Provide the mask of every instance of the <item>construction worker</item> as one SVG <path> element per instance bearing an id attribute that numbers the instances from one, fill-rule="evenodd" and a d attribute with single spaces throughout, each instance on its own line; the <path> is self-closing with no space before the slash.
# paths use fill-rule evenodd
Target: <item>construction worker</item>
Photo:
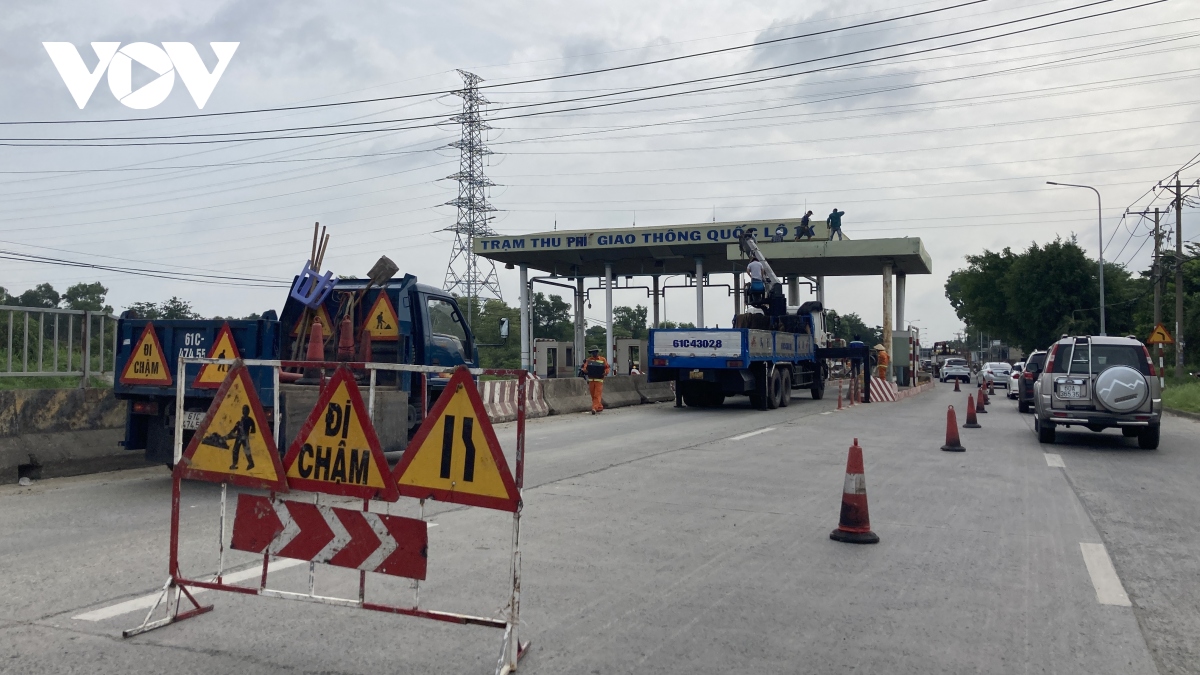
<path id="1" fill-rule="evenodd" d="M 764 273 L 764 267 L 762 263 L 756 259 L 752 259 L 747 266 L 746 271 L 750 278 L 750 283 L 746 289 L 746 301 L 748 305 L 754 305 L 760 303 L 765 292 Z"/>
<path id="2" fill-rule="evenodd" d="M 802 237 L 806 237 L 810 241 L 816 235 L 810 221 L 813 212 L 809 210 L 804 215 L 798 228 L 795 240 L 799 241 Z"/>
<path id="3" fill-rule="evenodd" d="M 607 359 L 599 354 L 599 347 L 589 348 L 589 355 L 580 368 L 580 376 L 587 379 L 592 402 L 591 414 L 596 414 L 603 411 L 602 398 L 604 379 L 609 373 L 610 367 Z"/>
<path id="4" fill-rule="evenodd" d="M 830 241 L 832 241 L 834 235 L 836 234 L 840 242 L 843 238 L 841 217 L 846 213 L 844 211 L 840 211 L 835 207 L 827 218 L 827 223 L 830 230 Z"/>
<path id="5" fill-rule="evenodd" d="M 874 348 L 877 354 L 876 377 L 884 381 L 888 381 L 887 375 L 890 359 L 886 350 L 882 344 L 877 344 Z"/>

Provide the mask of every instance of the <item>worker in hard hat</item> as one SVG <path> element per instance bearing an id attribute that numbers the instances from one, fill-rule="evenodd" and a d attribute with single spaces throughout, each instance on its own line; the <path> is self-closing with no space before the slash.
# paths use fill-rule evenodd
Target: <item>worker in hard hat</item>
<path id="1" fill-rule="evenodd" d="M 886 382 L 888 380 L 887 376 L 890 363 L 890 358 L 885 348 L 882 344 L 878 344 L 873 348 L 876 352 L 877 361 L 876 370 L 876 377 Z"/>
<path id="2" fill-rule="evenodd" d="M 603 411 L 602 398 L 604 379 L 610 372 L 610 367 L 607 359 L 599 354 L 599 348 L 589 348 L 589 355 L 581 366 L 579 375 L 587 379 L 592 402 L 591 414 L 595 415 Z"/>

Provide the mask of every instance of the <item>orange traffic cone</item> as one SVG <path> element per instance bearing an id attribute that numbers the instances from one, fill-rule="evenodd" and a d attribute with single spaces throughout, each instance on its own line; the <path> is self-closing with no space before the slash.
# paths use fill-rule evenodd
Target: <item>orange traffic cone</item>
<path id="1" fill-rule="evenodd" d="M 966 450 L 961 444 L 956 419 L 956 414 L 953 406 L 948 406 L 947 415 L 946 441 L 940 450 L 952 452 L 962 452 Z"/>
<path id="2" fill-rule="evenodd" d="M 954 381 L 954 392 L 958 394 L 961 390 L 960 389 L 960 380 L 956 377 Z"/>
<path id="3" fill-rule="evenodd" d="M 986 404 L 985 399 L 985 393 L 981 385 L 976 395 L 975 408 L 975 412 L 978 414 L 983 414 L 988 412 L 985 407 Z"/>
<path id="4" fill-rule="evenodd" d="M 990 402 L 990 396 L 995 395 L 994 380 L 988 382 L 988 394 L 989 400 L 986 402 Z"/>
<path id="5" fill-rule="evenodd" d="M 314 318 L 311 326 L 305 360 L 319 362 L 324 360 L 324 342 L 323 327 L 319 318 Z M 322 368 L 305 368 L 303 377 L 296 383 L 303 384 L 321 384 L 324 374 Z"/>
<path id="6" fill-rule="evenodd" d="M 337 354 L 338 361 L 349 361 L 354 358 L 355 350 L 353 331 L 353 323 L 348 313 L 343 319 L 340 324 Z"/>
<path id="7" fill-rule="evenodd" d="M 853 444 L 849 449 L 839 525 L 829 534 L 832 540 L 850 543 L 871 544 L 879 542 L 879 538 L 870 528 L 862 450 L 856 437 Z"/>
<path id="8" fill-rule="evenodd" d="M 981 427 L 977 420 L 976 411 L 976 404 L 971 394 L 968 394 L 966 423 L 962 427 L 972 429 Z"/>
<path id="9" fill-rule="evenodd" d="M 986 387 L 981 383 L 980 390 L 980 397 L 982 398 L 984 405 L 990 405 L 990 398 Z"/>
<path id="10" fill-rule="evenodd" d="M 843 410 L 842 387 L 842 383 L 843 382 L 839 381 L 837 408 L 838 411 Z"/>

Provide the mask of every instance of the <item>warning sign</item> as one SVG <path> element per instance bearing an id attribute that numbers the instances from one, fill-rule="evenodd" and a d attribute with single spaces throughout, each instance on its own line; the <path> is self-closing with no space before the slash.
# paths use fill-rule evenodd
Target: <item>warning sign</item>
<path id="1" fill-rule="evenodd" d="M 152 322 L 148 322 L 133 349 L 120 377 L 120 383 L 130 385 L 171 386 L 173 381 L 161 344 L 153 328 Z"/>
<path id="2" fill-rule="evenodd" d="M 372 341 L 398 341 L 398 319 L 394 308 L 386 292 L 381 291 L 377 297 L 367 316 L 365 325 L 366 331 L 370 333 Z"/>
<path id="3" fill-rule="evenodd" d="M 1154 329 L 1146 342 L 1148 344 L 1175 344 L 1172 337 L 1163 324 L 1159 323 Z"/>
<path id="4" fill-rule="evenodd" d="M 226 321 L 220 329 L 212 346 L 207 352 L 208 358 L 221 359 L 238 359 L 240 356 L 229 325 Z M 192 386 L 196 388 L 218 388 L 224 380 L 231 367 L 229 364 L 203 364 Z"/>
<path id="5" fill-rule="evenodd" d="M 296 489 L 366 499 L 375 498 L 397 502 L 399 495 L 357 386 L 349 369 L 339 368 L 326 386 L 322 395 L 292 443 L 283 462 L 290 486 Z"/>
<path id="6" fill-rule="evenodd" d="M 260 402 L 246 366 L 237 360 L 232 366 L 176 468 L 181 477 L 282 491 L 288 490 L 273 433 Z"/>
<path id="7" fill-rule="evenodd" d="M 332 322 L 324 305 L 320 305 L 315 315 L 310 312 L 304 313 L 297 319 L 290 336 L 295 337 L 299 336 L 301 324 L 305 316 L 309 316 L 309 322 L 310 334 L 312 321 L 316 318 L 320 319 L 323 330 L 324 341 L 328 341 L 333 334 L 332 327 Z"/>
<path id="8" fill-rule="evenodd" d="M 517 511 L 519 497 L 512 476 L 472 378 L 467 370 L 459 369 L 453 375 L 393 472 L 402 495 L 509 511 Z"/>

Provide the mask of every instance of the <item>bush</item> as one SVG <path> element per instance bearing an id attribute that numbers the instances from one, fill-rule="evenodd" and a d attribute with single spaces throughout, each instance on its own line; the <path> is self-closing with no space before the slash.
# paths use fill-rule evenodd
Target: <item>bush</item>
<path id="1" fill-rule="evenodd" d="M 1191 412 L 1200 413 L 1200 380 L 1192 378 L 1187 380 L 1169 380 L 1162 395 L 1164 407 Z"/>

